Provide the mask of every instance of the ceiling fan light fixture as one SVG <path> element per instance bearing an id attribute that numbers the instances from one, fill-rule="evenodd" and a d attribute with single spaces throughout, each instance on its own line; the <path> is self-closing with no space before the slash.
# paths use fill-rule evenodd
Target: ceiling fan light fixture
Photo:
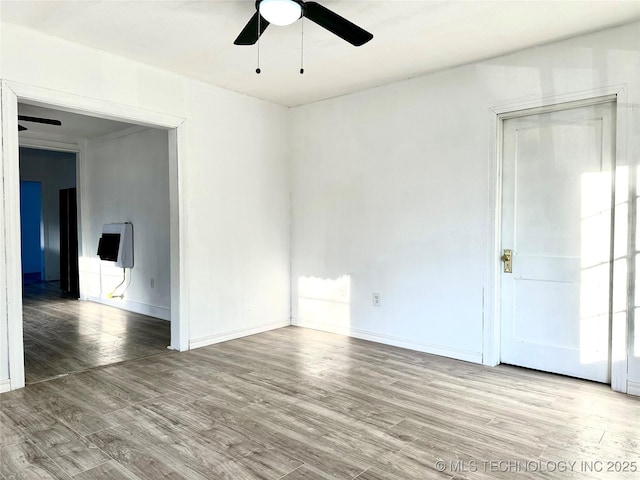
<path id="1" fill-rule="evenodd" d="M 262 0 L 259 5 L 259 11 L 261 16 L 270 23 L 275 25 L 284 26 L 292 24 L 302 17 L 302 8 L 300 4 L 293 0 Z"/>

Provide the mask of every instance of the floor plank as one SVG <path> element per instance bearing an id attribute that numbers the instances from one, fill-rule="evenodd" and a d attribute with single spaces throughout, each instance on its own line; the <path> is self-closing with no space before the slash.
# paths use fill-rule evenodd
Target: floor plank
<path id="1" fill-rule="evenodd" d="M 4 447 L 0 450 L 0 471 L 4 478 L 12 479 L 70 480 L 71 477 L 50 458 L 43 452 L 30 442 L 26 442 Z"/>
<path id="2" fill-rule="evenodd" d="M 104 480 L 139 480 L 140 477 L 135 476 L 133 473 L 127 470 L 115 461 L 111 460 L 102 464 L 75 475 L 73 480 L 93 480 L 97 479 Z"/>

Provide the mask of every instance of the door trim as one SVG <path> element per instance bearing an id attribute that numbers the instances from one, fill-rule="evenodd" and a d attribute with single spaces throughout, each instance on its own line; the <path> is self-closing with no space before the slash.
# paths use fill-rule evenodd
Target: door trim
<path id="1" fill-rule="evenodd" d="M 3 250 L 4 254 L 4 278 L 0 283 L 4 284 L 6 295 L 6 312 L 1 312 L 7 316 L 0 319 L 6 326 L 10 390 L 21 388 L 25 386 L 23 339 L 22 308 L 22 287 L 20 257 L 21 259 L 19 200 L 19 152 L 17 111 L 18 97 L 3 81 L 2 90 L 2 158 L 4 201 L 3 205 L 4 223 L 3 228 L 4 234 L 0 241 L 4 240 Z"/>
<path id="2" fill-rule="evenodd" d="M 500 308 L 500 276 L 501 264 L 500 260 L 501 245 L 502 151 L 503 121 L 508 118 L 564 109 L 568 107 L 590 105 L 610 101 L 616 102 L 616 123 L 615 140 L 616 148 L 615 165 L 627 165 L 626 156 L 626 146 L 629 135 L 627 118 L 632 112 L 627 100 L 627 84 L 609 86 L 592 90 L 529 100 L 506 100 L 497 102 L 488 108 L 490 141 L 487 185 L 488 193 L 486 255 L 483 322 L 483 364 L 493 366 L 500 364 L 500 343 L 501 319 Z M 630 324 L 633 317 L 633 307 L 628 300 L 631 296 L 632 281 L 627 281 L 624 288 L 627 301 L 626 317 L 622 320 L 614 318 L 611 327 L 612 342 L 611 347 L 611 388 L 616 391 L 627 393 L 627 368 Z M 632 201 L 630 203 L 628 222 L 635 214 Z M 632 262 L 629 261 L 628 278 L 632 279 Z"/>
<path id="3" fill-rule="evenodd" d="M 171 310 L 171 349 L 183 351 L 189 349 L 189 322 L 187 306 L 188 279 L 187 264 L 180 259 L 187 258 L 186 245 L 186 211 L 182 197 L 185 187 L 182 173 L 186 156 L 184 137 L 184 118 L 146 110 L 117 103 L 60 92 L 7 80 L 1 81 L 2 154 L 2 180 L 0 184 L 0 200 L 5 199 L 0 204 L 0 295 L 6 298 L 6 302 L 0 302 L 0 335 L 5 326 L 8 340 L 9 374 L 9 389 L 24 388 L 25 382 L 23 341 L 22 334 L 22 296 L 20 276 L 19 195 L 19 142 L 17 122 L 18 102 L 55 108 L 66 111 L 168 130 L 169 144 L 170 192 Z M 82 203 L 82 169 L 80 164 L 78 170 L 79 216 Z M 83 155 L 83 147 L 79 145 L 79 157 Z"/>

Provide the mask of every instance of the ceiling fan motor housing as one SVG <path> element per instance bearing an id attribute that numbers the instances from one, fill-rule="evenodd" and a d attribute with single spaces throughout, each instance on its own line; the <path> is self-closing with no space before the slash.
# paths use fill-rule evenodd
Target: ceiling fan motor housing
<path id="1" fill-rule="evenodd" d="M 284 26 L 294 23 L 305 15 L 305 5 L 303 0 L 256 0 L 255 6 L 257 10 L 264 19 L 275 25 Z M 264 3 L 263 10 L 263 12 L 260 7 Z M 294 8 L 299 6 L 299 11 Z"/>

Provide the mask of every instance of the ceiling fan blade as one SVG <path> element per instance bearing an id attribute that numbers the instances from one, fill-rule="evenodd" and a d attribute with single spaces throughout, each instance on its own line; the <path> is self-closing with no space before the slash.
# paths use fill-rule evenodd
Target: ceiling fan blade
<path id="1" fill-rule="evenodd" d="M 373 35 L 365 30 L 334 12 L 315 2 L 304 2 L 303 15 L 312 21 L 355 46 L 360 46 L 366 43 L 372 39 Z"/>
<path id="2" fill-rule="evenodd" d="M 27 130 L 27 128 L 21 125 L 18 125 L 18 131 L 21 132 L 19 131 L 23 131 Z"/>
<path id="3" fill-rule="evenodd" d="M 18 115 L 18 120 L 22 121 L 26 121 L 45 124 L 53 125 L 57 126 L 61 126 L 63 124 L 58 120 L 48 119 L 44 118 L 27 116 L 22 115 Z"/>
<path id="4" fill-rule="evenodd" d="M 252 45 L 256 43 L 259 38 L 269 25 L 269 21 L 265 20 L 256 10 L 256 12 L 243 29 L 234 42 L 235 45 Z M 258 35 L 258 23 L 260 28 L 260 32 Z"/>

